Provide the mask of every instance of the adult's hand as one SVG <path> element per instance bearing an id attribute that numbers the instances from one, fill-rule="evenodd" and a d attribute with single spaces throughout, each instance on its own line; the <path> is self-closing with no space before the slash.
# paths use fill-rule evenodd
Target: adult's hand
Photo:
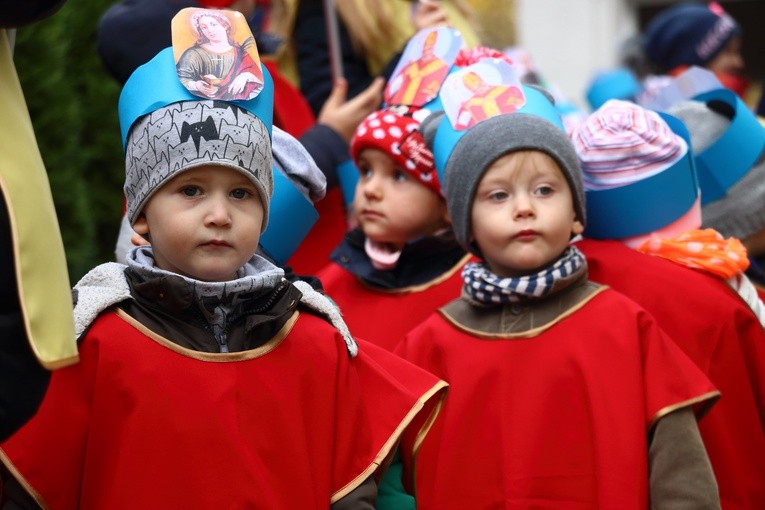
<path id="1" fill-rule="evenodd" d="M 446 12 L 437 0 L 418 0 L 413 7 L 412 16 L 412 22 L 417 32 L 425 28 L 450 26 Z"/>
<path id="2" fill-rule="evenodd" d="M 347 101 L 348 84 L 346 80 L 341 78 L 336 81 L 329 96 L 322 107 L 316 123 L 327 125 L 340 135 L 346 142 L 350 141 L 358 126 L 364 118 L 380 107 L 385 81 L 383 77 L 377 77 L 366 89 L 351 99 Z"/>

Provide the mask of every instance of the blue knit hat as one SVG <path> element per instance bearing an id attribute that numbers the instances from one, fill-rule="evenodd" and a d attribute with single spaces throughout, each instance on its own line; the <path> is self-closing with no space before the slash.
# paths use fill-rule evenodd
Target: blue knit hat
<path id="1" fill-rule="evenodd" d="M 643 33 L 643 46 L 649 60 L 659 67 L 661 71 L 666 72 L 683 65 L 693 65 L 704 66 L 714 58 L 728 43 L 733 37 L 742 33 L 739 25 L 727 14 L 718 10 L 713 10 L 709 5 L 685 2 L 668 8 L 661 12 L 649 22 Z"/>

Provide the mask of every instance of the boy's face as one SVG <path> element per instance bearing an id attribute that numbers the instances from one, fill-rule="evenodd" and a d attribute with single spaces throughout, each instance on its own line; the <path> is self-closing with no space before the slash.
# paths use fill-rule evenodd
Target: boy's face
<path id="1" fill-rule="evenodd" d="M 582 224 L 576 220 L 570 188 L 561 170 L 552 158 L 540 151 L 519 151 L 500 157 L 487 170 L 478 185 L 471 211 L 472 235 L 490 269 L 501 277 L 516 277 L 534 273 L 547 266 L 559 257 L 568 245 L 572 234 L 580 234 L 583 230 Z"/>
<path id="2" fill-rule="evenodd" d="M 358 224 L 368 238 L 376 242 L 389 243 L 400 249 L 407 241 L 419 237 L 432 234 L 448 225 L 446 207 L 445 203 L 439 196 L 402 169 L 385 153 L 377 149 L 369 148 L 360 153 L 358 164 L 360 176 L 355 192 L 353 207 Z"/>
<path id="3" fill-rule="evenodd" d="M 247 177 L 234 169 L 213 165 L 206 165 L 185 171 L 164 184 L 148 201 L 132 228 L 139 234 L 149 236 L 157 267 L 203 281 L 227 281 L 236 278 L 236 273 L 254 254 L 258 246 L 264 210 L 256 187 Z"/>
<path id="4" fill-rule="evenodd" d="M 745 67 L 745 63 L 741 51 L 741 37 L 733 37 L 727 44 L 706 66 L 712 72 L 737 75 L 743 72 Z"/>

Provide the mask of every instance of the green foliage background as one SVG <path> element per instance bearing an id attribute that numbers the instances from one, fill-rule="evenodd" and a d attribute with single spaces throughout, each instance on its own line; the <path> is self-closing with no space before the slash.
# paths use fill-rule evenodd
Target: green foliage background
<path id="1" fill-rule="evenodd" d="M 122 185 L 124 174 L 124 162 L 120 139 L 117 106 L 120 86 L 103 68 L 96 49 L 97 21 L 113 0 L 69 0 L 60 10 L 47 19 L 19 29 L 17 33 L 14 58 L 34 127 L 41 153 L 47 169 L 67 255 L 70 278 L 73 284 L 92 267 L 100 263 L 112 260 L 122 209 Z"/>

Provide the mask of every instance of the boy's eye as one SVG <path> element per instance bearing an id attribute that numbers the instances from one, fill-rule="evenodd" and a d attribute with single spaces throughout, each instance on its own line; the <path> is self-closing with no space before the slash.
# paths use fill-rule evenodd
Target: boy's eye
<path id="1" fill-rule="evenodd" d="M 541 186 L 539 186 L 535 191 L 537 195 L 542 196 L 547 196 L 551 195 L 554 191 L 552 187 L 545 185 Z"/>
<path id="2" fill-rule="evenodd" d="M 238 199 L 242 199 L 246 198 L 252 194 L 247 190 L 242 188 L 238 188 L 233 190 L 232 190 L 230 194 L 233 198 Z"/>
<path id="3" fill-rule="evenodd" d="M 408 173 L 400 169 L 396 169 L 394 176 L 394 179 L 398 182 L 403 182 L 409 179 Z"/>
<path id="4" fill-rule="evenodd" d="M 185 195 L 190 197 L 198 195 L 200 193 L 200 189 L 196 186 L 186 186 L 181 189 L 181 192 Z"/>
<path id="5" fill-rule="evenodd" d="M 372 170 L 368 167 L 363 166 L 358 169 L 362 178 L 370 178 L 372 174 Z"/>
<path id="6" fill-rule="evenodd" d="M 500 201 L 505 199 L 509 196 L 507 192 L 503 191 L 494 191 L 488 195 L 488 198 L 493 201 Z"/>

